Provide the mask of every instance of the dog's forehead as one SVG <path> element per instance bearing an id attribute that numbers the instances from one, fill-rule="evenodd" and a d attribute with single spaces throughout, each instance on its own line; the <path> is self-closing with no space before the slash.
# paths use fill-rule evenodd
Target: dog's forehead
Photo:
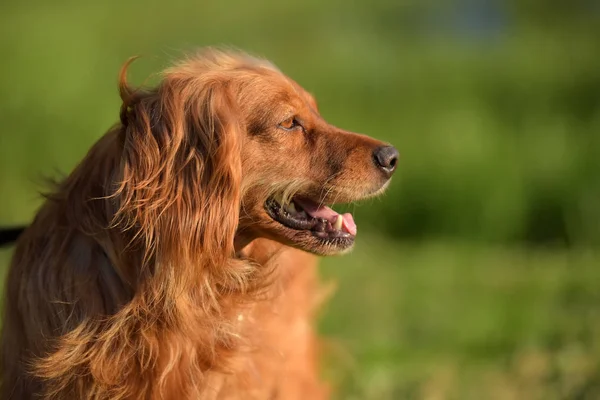
<path id="1" fill-rule="evenodd" d="M 282 74 L 282 76 L 285 80 L 288 86 L 290 91 L 294 93 L 297 98 L 303 102 L 308 103 L 312 108 L 316 109 L 317 104 L 315 99 L 313 95 L 311 94 L 305 89 L 297 82 L 291 78 L 287 76 Z"/>
<path id="2" fill-rule="evenodd" d="M 287 109 L 291 108 L 300 109 L 307 106 L 317 111 L 317 104 L 313 96 L 300 85 L 289 77 L 278 71 L 270 70 L 255 71 L 252 78 L 243 80 L 242 85 L 242 101 L 252 105 L 251 108 L 262 107 L 267 107 L 274 111 L 277 109 Z"/>
<path id="3" fill-rule="evenodd" d="M 303 89 L 303 94 L 305 99 L 312 109 L 318 113 L 318 104 L 314 96 L 310 93 Z"/>
<path id="4" fill-rule="evenodd" d="M 313 95 L 303 88 L 302 86 L 292 79 L 284 75 L 282 75 L 286 82 L 286 90 L 281 97 L 287 96 L 287 100 L 291 105 L 300 108 L 307 106 L 315 111 L 318 111 L 317 103 Z"/>

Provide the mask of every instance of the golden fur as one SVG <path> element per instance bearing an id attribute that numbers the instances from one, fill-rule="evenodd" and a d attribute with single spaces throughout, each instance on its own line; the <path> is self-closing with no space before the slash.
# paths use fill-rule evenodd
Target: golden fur
<path id="1" fill-rule="evenodd" d="M 123 102 L 119 123 L 95 144 L 77 168 L 51 192 L 32 224 L 19 239 L 7 279 L 1 348 L 2 399 L 38 399 L 317 399 L 327 397 L 327 390 L 318 377 L 316 341 L 311 321 L 317 292 L 314 254 L 337 254 L 346 250 L 316 239 L 308 232 L 290 230 L 267 215 L 264 202 L 275 194 L 288 199 L 300 193 L 322 203 L 351 202 L 381 192 L 389 180 L 373 166 L 372 151 L 383 144 L 366 136 L 345 132 L 328 124 L 319 116 L 314 98 L 269 63 L 241 54 L 208 50 L 184 60 L 164 72 L 162 81 L 155 89 L 132 89 L 125 80 L 126 65 L 121 73 L 120 94 Z"/>

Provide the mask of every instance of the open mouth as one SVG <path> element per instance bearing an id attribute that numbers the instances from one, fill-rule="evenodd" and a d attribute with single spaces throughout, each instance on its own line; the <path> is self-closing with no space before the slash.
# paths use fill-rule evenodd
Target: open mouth
<path id="1" fill-rule="evenodd" d="M 340 214 L 329 207 L 304 197 L 294 197 L 288 202 L 284 202 L 275 196 L 268 199 L 265 204 L 265 208 L 268 213 L 275 221 L 292 230 L 305 232 L 324 244 L 335 247 L 341 250 L 352 246 L 357 232 L 357 228 L 352 216 L 350 213 Z"/>

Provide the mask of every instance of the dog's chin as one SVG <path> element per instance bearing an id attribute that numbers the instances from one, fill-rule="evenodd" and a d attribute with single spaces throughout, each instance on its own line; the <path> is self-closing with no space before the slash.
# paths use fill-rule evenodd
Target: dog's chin
<path id="1" fill-rule="evenodd" d="M 285 245 L 304 251 L 320 256 L 333 256 L 346 254 L 352 251 L 354 244 L 354 237 L 346 239 L 341 239 L 337 238 L 331 239 L 325 239 L 313 236 L 313 233 L 298 231 L 282 226 L 278 228 L 274 229 L 270 235 L 273 239 Z"/>
<path id="2" fill-rule="evenodd" d="M 341 255 L 350 252 L 354 245 L 356 234 L 356 227 L 351 214 L 339 214 L 328 207 L 306 198 L 293 198 L 286 202 L 275 196 L 269 198 L 264 204 L 264 209 L 270 219 L 269 228 L 269 236 L 283 244 L 321 256 Z"/>

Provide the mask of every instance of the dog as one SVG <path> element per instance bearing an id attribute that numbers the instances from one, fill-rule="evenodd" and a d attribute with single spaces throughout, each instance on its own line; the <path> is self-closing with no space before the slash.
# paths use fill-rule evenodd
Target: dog
<path id="1" fill-rule="evenodd" d="M 3 399 L 325 399 L 331 391 L 319 378 L 318 345 L 312 322 L 319 292 L 315 257 L 347 253 L 354 245 L 357 229 L 351 213 L 339 214 L 329 205 L 354 202 L 384 193 L 397 166 L 399 152 L 390 144 L 329 125 L 320 115 L 314 97 L 269 62 L 240 52 L 205 49 L 184 58 L 164 71 L 156 88 L 132 88 L 126 78 L 130 59 L 120 72 L 119 89 L 121 100 L 120 121 L 101 137 L 71 174 L 52 188 L 31 224 L 22 231 L 15 229 L 4 241 L 18 239 L 6 281 L 1 340 L 1 394 Z"/>

